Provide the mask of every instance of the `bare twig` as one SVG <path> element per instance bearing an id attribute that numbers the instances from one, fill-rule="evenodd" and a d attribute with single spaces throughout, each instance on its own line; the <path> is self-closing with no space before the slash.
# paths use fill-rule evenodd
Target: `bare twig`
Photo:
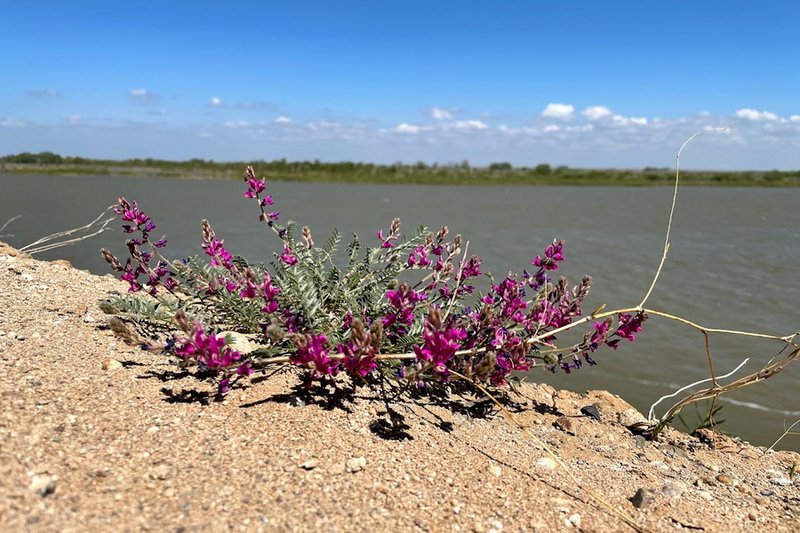
<path id="1" fill-rule="evenodd" d="M 664 247 L 661 259 L 651 284 L 644 297 L 637 308 L 643 308 L 655 287 L 666 260 L 670 246 L 670 237 L 679 184 L 680 172 L 680 157 L 683 150 L 693 139 L 702 134 L 710 132 L 717 132 L 730 130 L 732 126 L 721 128 L 709 128 L 693 133 L 680 147 L 676 155 L 676 173 L 671 206 L 670 208 L 665 238 Z"/>
<path id="2" fill-rule="evenodd" d="M 18 219 L 23 215 L 17 215 L 9 219 L 1 226 L 0 227 L 0 232 L 2 232 L 9 224 Z M 11 236 L 13 236 L 13 234 L 6 235 L 0 234 L 0 237 Z"/>
<path id="3" fill-rule="evenodd" d="M 694 392 L 682 399 L 670 408 L 660 419 L 656 424 L 646 430 L 647 435 L 654 436 L 664 429 L 669 422 L 680 412 L 682 408 L 689 404 L 713 398 L 731 391 L 751 385 L 769 378 L 779 373 L 800 356 L 800 348 L 796 348 L 790 354 L 779 360 L 766 365 L 760 370 L 737 380 L 726 385 L 720 385 Z"/>
<path id="4" fill-rule="evenodd" d="M 676 396 L 682 392 L 700 384 L 710 381 L 712 381 L 712 378 L 706 378 L 687 385 L 670 394 L 661 397 L 656 402 L 652 404 L 648 412 L 648 420 L 654 420 L 654 410 L 656 406 L 664 400 Z M 720 379 L 724 379 L 734 374 L 750 360 L 747 358 L 730 372 L 726 375 L 720 376 Z M 714 386 L 716 386 L 716 382 L 714 379 Z"/>
<path id="5" fill-rule="evenodd" d="M 788 435 L 796 435 L 800 434 L 800 433 L 790 431 L 799 423 L 800 423 L 800 419 L 799 419 L 792 424 L 791 424 L 777 440 L 764 452 L 765 454 L 773 450 L 776 445 L 784 438 Z"/>
<path id="6" fill-rule="evenodd" d="M 110 206 L 91 222 L 83 226 L 64 231 L 51 234 L 41 238 L 21 248 L 20 251 L 25 252 L 31 255 L 47 251 L 72 244 L 87 239 L 100 233 L 106 231 L 107 227 L 115 218 L 113 217 L 100 221 L 114 206 Z M 79 232 L 89 230 L 99 223 L 100 225 L 99 229 L 91 233 L 70 239 L 61 241 L 57 240 L 74 234 Z"/>

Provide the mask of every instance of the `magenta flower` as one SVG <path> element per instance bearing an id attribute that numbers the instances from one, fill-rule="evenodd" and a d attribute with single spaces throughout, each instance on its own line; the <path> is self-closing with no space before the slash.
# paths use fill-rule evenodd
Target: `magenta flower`
<path id="1" fill-rule="evenodd" d="M 450 374 L 447 365 L 461 347 L 461 342 L 467 338 L 467 331 L 462 327 L 446 327 L 443 329 L 438 329 L 433 326 L 429 320 L 426 320 L 425 330 L 423 334 L 423 338 L 424 342 L 422 346 L 414 345 L 413 349 L 418 361 L 432 363 L 434 372 L 444 377 Z"/>
<path id="2" fill-rule="evenodd" d="M 563 242 L 554 240 L 552 244 L 547 246 L 544 253 L 544 258 L 538 255 L 531 262 L 532 265 L 548 270 L 558 270 L 558 262 L 559 262 L 564 260 L 563 247 Z"/>
<path id="3" fill-rule="evenodd" d="M 294 254 L 292 250 L 286 245 L 284 244 L 283 253 L 279 255 L 279 259 L 288 266 L 292 266 L 298 263 L 298 258 Z"/>
<path id="4" fill-rule="evenodd" d="M 377 368 L 377 363 L 375 362 L 376 350 L 371 345 L 360 346 L 352 340 L 344 344 L 340 344 L 337 348 L 344 356 L 342 363 L 349 375 L 354 376 L 364 377 Z"/>
<path id="5" fill-rule="evenodd" d="M 273 285 L 269 272 L 265 272 L 263 284 L 261 288 L 261 292 L 266 304 L 261 310 L 266 313 L 273 313 L 277 311 L 279 307 L 278 303 L 276 299 L 280 291 L 281 290 Z"/>
<path id="6" fill-rule="evenodd" d="M 290 361 L 294 364 L 300 366 L 304 366 L 312 370 L 312 379 L 316 379 L 326 375 L 335 376 L 338 372 L 339 361 L 329 359 L 330 349 L 326 348 L 327 338 L 325 335 L 299 335 L 295 337 L 296 353 L 290 356 Z"/>
<path id="7" fill-rule="evenodd" d="M 619 316 L 619 325 L 614 334 L 629 341 L 635 341 L 635 334 L 643 330 L 643 322 L 648 318 L 646 314 L 640 311 L 633 316 L 626 313 L 621 313 Z"/>
<path id="8" fill-rule="evenodd" d="M 248 189 L 243 196 L 247 198 L 254 198 L 258 197 L 260 193 L 266 189 L 266 177 L 259 180 L 254 177 L 248 177 L 246 180 L 248 185 Z"/>
<path id="9" fill-rule="evenodd" d="M 194 359 L 211 369 L 228 368 L 241 359 L 241 353 L 226 346 L 224 338 L 206 332 L 202 322 L 195 321 L 193 332 L 189 337 L 176 339 L 175 354 L 180 357 Z"/>
<path id="10" fill-rule="evenodd" d="M 417 303 L 424 301 L 427 297 L 424 293 L 410 289 L 406 283 L 402 283 L 396 290 L 389 290 L 385 295 L 393 309 L 382 318 L 382 325 L 386 328 L 390 330 L 390 336 L 402 336 L 406 334 L 409 326 L 414 322 L 414 310 Z"/>
<path id="11" fill-rule="evenodd" d="M 407 266 L 410 268 L 415 266 L 422 267 L 431 266 L 431 261 L 428 257 L 428 251 L 424 245 L 419 245 L 412 250 L 409 255 L 407 261 Z M 383 237 L 379 234 L 379 238 Z"/>
<path id="12" fill-rule="evenodd" d="M 500 284 L 493 286 L 492 291 L 499 300 L 500 306 L 500 313 L 503 318 L 511 319 L 517 322 L 524 322 L 524 317 L 522 311 L 527 308 L 527 304 L 522 300 L 522 293 L 520 285 L 516 280 L 508 275 Z"/>
<path id="13" fill-rule="evenodd" d="M 482 273 L 479 268 L 482 261 L 477 255 L 473 255 L 461 268 L 461 279 L 467 279 L 467 278 L 480 276 Z"/>
<path id="14" fill-rule="evenodd" d="M 195 321 L 191 332 L 188 336 L 175 338 L 174 351 L 175 355 L 184 359 L 191 359 L 211 370 L 222 372 L 223 377 L 218 386 L 218 392 L 223 395 L 230 390 L 230 378 L 232 371 L 241 376 L 245 376 L 252 373 L 249 361 L 241 361 L 242 354 L 226 345 L 224 338 L 206 332 L 202 322 Z"/>
<path id="15" fill-rule="evenodd" d="M 393 247 L 394 245 L 392 241 L 397 239 L 397 237 L 391 235 L 384 237 L 383 230 L 376 231 L 377 238 L 382 241 L 381 248 L 387 249 Z"/>
<path id="16" fill-rule="evenodd" d="M 202 220 L 202 242 L 201 246 L 207 255 L 211 258 L 210 262 L 212 266 L 219 267 L 223 267 L 228 270 L 234 272 L 235 268 L 232 255 L 224 246 L 224 240 L 217 239 L 213 229 L 207 220 Z"/>

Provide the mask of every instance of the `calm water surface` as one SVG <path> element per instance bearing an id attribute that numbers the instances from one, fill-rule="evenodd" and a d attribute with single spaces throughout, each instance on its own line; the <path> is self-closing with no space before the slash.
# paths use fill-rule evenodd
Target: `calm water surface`
<path id="1" fill-rule="evenodd" d="M 319 243 L 333 226 L 347 235 L 353 231 L 370 239 L 377 228 L 386 228 L 393 217 L 400 216 L 408 230 L 419 223 L 435 229 L 444 223 L 470 241 L 470 250 L 485 258 L 484 267 L 498 275 L 528 267 L 530 259 L 554 238 L 564 239 L 567 260 L 560 271 L 576 283 L 584 273 L 593 275 L 594 285 L 586 309 L 605 303 L 610 309 L 638 304 L 660 259 L 671 192 L 669 188 L 463 187 L 273 183 L 269 188 L 283 216 L 311 226 Z M 648 305 L 714 327 L 784 334 L 800 329 L 798 306 L 800 266 L 800 189 L 686 188 L 679 192 L 670 257 Z M 24 216 L 6 229 L 4 239 L 19 247 L 49 233 L 85 224 L 121 195 L 137 200 L 169 238 L 169 256 L 178 257 L 199 253 L 200 219 L 207 218 L 232 251 L 252 259 L 269 259 L 275 248 L 274 238 L 257 223 L 255 207 L 241 198 L 241 182 L 130 178 L 17 176 L 0 174 L 0 224 L 17 213 Z M 636 343 L 597 354 L 600 365 L 567 375 L 534 372 L 530 379 L 572 389 L 601 388 L 617 393 L 645 412 L 658 397 L 708 375 L 701 333 L 655 317 Z M 770 445 L 784 427 L 800 417 L 799 364 L 766 383 L 735 392 L 722 400 L 724 428 L 754 443 Z M 717 373 L 724 374 L 749 357 L 743 371 L 754 371 L 776 354 L 779 344 L 716 336 L 711 339 Z M 43 259 L 66 258 L 78 267 L 102 274 L 108 271 L 97 250 L 105 246 L 124 256 L 123 235 L 110 231 L 80 244 L 41 255 Z M 800 439 L 789 436 L 784 446 L 800 450 Z"/>

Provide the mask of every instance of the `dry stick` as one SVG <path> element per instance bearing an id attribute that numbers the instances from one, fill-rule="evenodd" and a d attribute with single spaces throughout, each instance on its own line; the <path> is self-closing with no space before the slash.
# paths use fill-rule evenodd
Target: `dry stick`
<path id="1" fill-rule="evenodd" d="M 798 347 L 787 356 L 777 362 L 766 365 L 759 371 L 722 386 L 717 386 L 695 392 L 682 399 L 674 405 L 664 414 L 656 425 L 650 428 L 647 428 L 646 433 L 650 435 L 656 435 L 667 425 L 682 408 L 689 404 L 704 400 L 710 399 L 733 390 L 751 385 L 769 378 L 777 374 L 800 357 L 800 347 Z"/>
<path id="2" fill-rule="evenodd" d="M 463 254 L 462 259 L 460 263 L 458 272 L 456 275 L 456 281 L 452 296 L 445 314 L 443 321 L 447 319 L 451 312 L 458 295 L 458 290 L 460 287 L 462 280 L 462 274 L 464 266 L 466 260 L 469 247 L 469 241 L 466 241 Z"/>
<path id="3" fill-rule="evenodd" d="M 96 218 L 91 222 L 83 226 L 45 236 L 21 248 L 20 251 L 25 252 L 32 255 L 38 253 L 69 245 L 89 238 L 106 230 L 107 227 L 115 218 L 110 218 L 103 221 L 99 229 L 93 233 L 64 241 L 50 243 L 50 241 L 71 235 L 77 232 L 89 229 L 99 222 L 106 213 L 115 206 L 109 206 Z"/>
<path id="4" fill-rule="evenodd" d="M 655 287 L 666 260 L 670 246 L 670 237 L 679 184 L 680 168 L 680 157 L 683 150 L 694 138 L 704 133 L 726 131 L 730 130 L 732 126 L 722 128 L 709 128 L 693 133 L 681 146 L 676 155 L 676 173 L 671 206 L 670 208 L 662 257 L 651 284 L 644 297 L 637 307 L 642 309 Z"/>
<path id="5" fill-rule="evenodd" d="M 9 224 L 18 219 L 22 217 L 22 215 L 17 215 L 9 219 L 1 226 L 0 227 L 0 232 L 2 232 Z"/>
<path id="6" fill-rule="evenodd" d="M 648 420 L 654 420 L 654 410 L 656 406 L 664 400 L 676 396 L 686 390 L 698 385 L 712 380 L 712 378 L 706 378 L 687 385 L 670 394 L 661 397 L 656 402 L 652 404 L 648 412 Z M 720 377 L 722 380 L 734 374 L 750 360 L 747 358 L 730 372 Z"/>
<path id="7" fill-rule="evenodd" d="M 783 336 L 744 331 L 714 328 L 709 328 L 683 318 L 656 310 L 646 308 L 641 310 L 648 314 L 665 318 L 679 322 L 704 332 L 753 337 L 779 341 L 791 347 L 800 348 L 800 344 L 792 341 L 799 333 Z M 600 313 L 594 313 L 572 323 L 526 340 L 530 344 L 534 343 L 542 338 L 561 332 L 595 319 L 600 319 L 637 310 L 636 308 L 626 308 Z M 382 354 L 376 355 L 375 360 L 409 360 L 417 358 L 413 351 L 404 353 Z M 290 356 L 275 356 L 254 362 L 255 368 L 272 364 L 279 364 L 291 362 Z M 485 352 L 487 348 L 475 348 L 455 351 L 455 356 L 479 354 Z M 343 353 L 329 354 L 329 359 L 338 360 L 345 358 Z"/>
<path id="8" fill-rule="evenodd" d="M 585 487 L 572 472 L 570 468 L 563 461 L 547 444 L 538 437 L 488 391 L 485 387 L 478 383 L 455 371 L 451 370 L 451 374 L 467 382 L 475 387 L 492 401 L 509 420 L 532 439 L 550 455 L 574 483 L 577 487 L 599 503 L 613 514 L 638 531 L 643 532 L 649 531 L 644 526 L 639 523 L 632 517 L 610 503 L 597 494 Z"/>
<path id="9" fill-rule="evenodd" d="M 784 438 L 788 435 L 796 435 L 800 434 L 800 433 L 790 431 L 799 423 L 800 423 L 800 419 L 799 419 L 790 425 L 788 429 L 785 429 L 784 433 L 763 453 L 765 454 L 773 450 L 774 447 Z"/>

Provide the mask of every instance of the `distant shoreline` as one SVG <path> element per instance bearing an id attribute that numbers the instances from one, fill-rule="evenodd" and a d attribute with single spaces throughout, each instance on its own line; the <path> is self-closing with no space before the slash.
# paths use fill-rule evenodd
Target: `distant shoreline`
<path id="1" fill-rule="evenodd" d="M 65 157 L 47 152 L 38 154 L 22 154 L 0 157 L 0 173 L 53 175 L 60 176 L 81 175 L 178 178 L 183 179 L 241 179 L 246 165 L 253 165 L 258 175 L 276 181 L 316 183 L 428 184 L 433 185 L 556 185 L 581 186 L 665 186 L 674 184 L 674 169 L 665 168 L 623 169 L 586 169 L 540 164 L 533 167 L 515 167 L 507 163 L 496 163 L 483 167 L 473 167 L 466 163 L 445 165 L 411 164 L 380 165 L 354 162 L 288 161 L 284 160 L 239 162 L 218 162 L 195 159 L 187 161 L 173 161 L 149 159 L 135 159 L 120 161 Z M 681 172 L 682 185 L 719 186 L 792 187 L 800 186 L 800 171 L 694 171 Z"/>

